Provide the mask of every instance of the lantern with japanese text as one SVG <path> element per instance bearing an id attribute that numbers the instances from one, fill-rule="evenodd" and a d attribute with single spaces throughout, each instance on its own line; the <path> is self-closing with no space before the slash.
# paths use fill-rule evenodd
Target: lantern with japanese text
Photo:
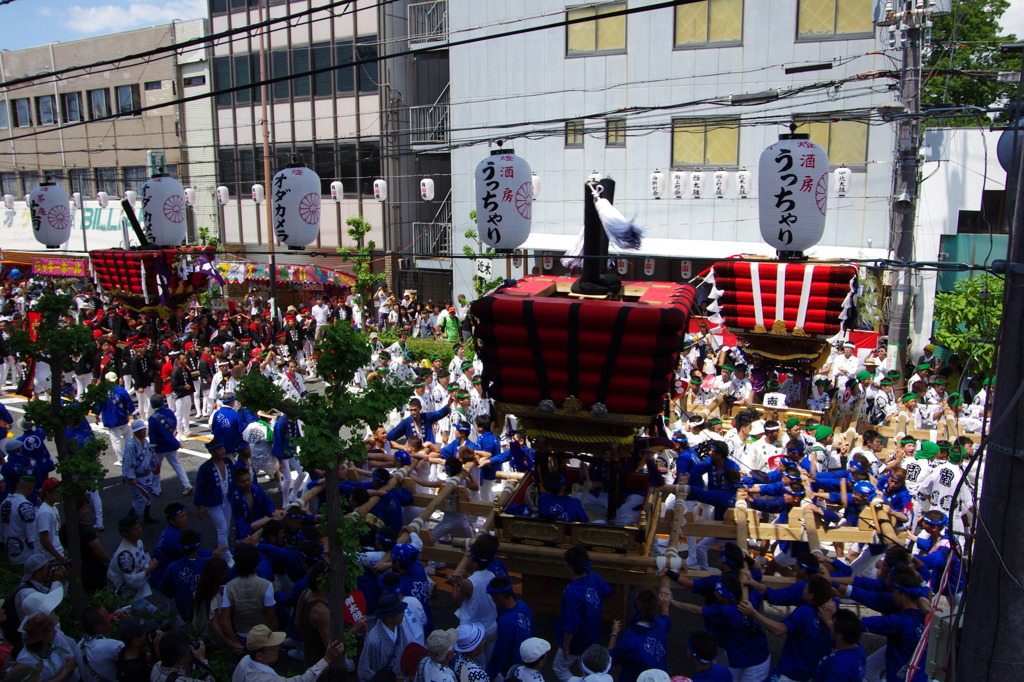
<path id="1" fill-rule="evenodd" d="M 98 191 L 96 194 L 96 199 L 101 209 L 102 208 L 107 208 L 109 204 L 109 196 L 106 192 Z"/>
<path id="2" fill-rule="evenodd" d="M 220 205 L 226 205 L 230 200 L 230 194 L 229 189 L 225 186 L 218 186 L 216 189 L 216 193 L 217 199 Z"/>
<path id="3" fill-rule="evenodd" d="M 71 195 L 71 200 L 75 208 L 79 209 L 83 209 L 83 198 L 80 192 L 73 192 Z"/>
<path id="4" fill-rule="evenodd" d="M 723 198 L 728 188 L 728 174 L 725 170 L 719 169 L 713 175 L 713 189 L 715 198 Z"/>
<path id="5" fill-rule="evenodd" d="M 698 170 L 694 170 L 690 175 L 689 193 L 691 198 L 696 199 L 702 198 L 705 186 L 705 172 Z"/>
<path id="6" fill-rule="evenodd" d="M 644 274 L 649 277 L 654 275 L 655 267 L 655 262 L 653 258 L 644 258 Z"/>
<path id="7" fill-rule="evenodd" d="M 501 250 L 513 249 L 524 243 L 530 234 L 532 223 L 532 204 L 533 198 L 532 173 L 528 163 L 509 149 L 499 149 L 480 162 L 475 170 L 476 190 L 476 203 L 478 232 L 480 239 L 490 247 Z"/>
<path id="8" fill-rule="evenodd" d="M 69 204 L 69 195 L 63 188 L 53 183 L 44 183 L 29 193 L 28 200 L 33 231 L 36 239 L 48 248 L 55 249 L 67 242 L 71 234 L 72 220 Z"/>
<path id="9" fill-rule="evenodd" d="M 752 180 L 752 174 L 744 168 L 736 173 L 737 187 L 737 191 L 739 198 L 748 198 L 750 193 Z"/>
<path id="10" fill-rule="evenodd" d="M 532 200 L 536 201 L 539 194 L 540 194 L 542 185 L 541 184 L 541 180 L 538 174 L 532 172 L 531 179 L 531 196 Z"/>
<path id="11" fill-rule="evenodd" d="M 852 178 L 852 171 L 844 165 L 834 171 L 837 197 L 845 197 L 849 191 Z"/>
<path id="12" fill-rule="evenodd" d="M 387 197 L 387 182 L 382 179 L 376 179 L 373 184 L 373 190 L 374 198 L 380 202 L 386 201 Z"/>
<path id="13" fill-rule="evenodd" d="M 433 179 L 425 178 L 420 181 L 420 190 L 421 198 L 426 201 L 430 201 L 433 200 L 435 191 Z"/>
<path id="14" fill-rule="evenodd" d="M 682 199 L 686 191 L 686 181 L 684 173 L 679 171 L 671 173 L 671 188 L 672 194 L 675 199 Z"/>
<path id="15" fill-rule="evenodd" d="M 650 176 L 650 185 L 651 193 L 654 199 L 660 199 L 664 197 L 666 188 L 666 181 L 665 174 L 656 169 Z"/>
<path id="16" fill-rule="evenodd" d="M 130 205 L 134 207 L 136 203 L 138 198 L 138 194 L 133 190 L 126 190 L 124 194 L 124 199 L 129 202 Z"/>
<path id="17" fill-rule="evenodd" d="M 254 184 L 251 188 L 251 196 L 253 201 L 257 204 L 262 204 L 265 199 L 265 190 L 263 184 Z"/>
<path id="18" fill-rule="evenodd" d="M 549 256 L 544 256 L 542 260 L 542 266 L 545 271 L 550 271 L 553 267 L 553 257 Z"/>
<path id="19" fill-rule="evenodd" d="M 765 242 L 782 252 L 802 252 L 818 243 L 823 233 L 825 219 L 829 172 L 828 154 L 822 147 L 811 141 L 806 134 L 781 135 L 780 140 L 762 151 L 759 164 L 759 216 L 761 233 Z"/>
<path id="20" fill-rule="evenodd" d="M 331 194 L 331 198 L 336 201 L 340 201 L 343 199 L 344 191 L 344 187 L 342 181 L 333 181 L 330 186 Z"/>
<path id="21" fill-rule="evenodd" d="M 617 261 L 617 270 L 618 274 L 622 275 L 626 275 L 628 272 L 628 261 L 620 257 Z"/>
<path id="22" fill-rule="evenodd" d="M 186 204 L 189 206 L 195 206 L 196 202 L 196 190 L 193 188 L 185 188 L 183 192 Z"/>
<path id="23" fill-rule="evenodd" d="M 319 176 L 313 170 L 296 164 L 280 171 L 272 178 L 271 189 L 273 226 L 276 237 L 290 249 L 297 250 L 315 241 L 319 233 L 321 210 L 321 189 Z"/>
<path id="24" fill-rule="evenodd" d="M 178 247 L 186 238 L 186 232 L 184 188 L 175 178 L 165 175 L 156 175 L 146 182 L 141 188 L 143 226 L 148 240 L 156 246 L 167 247 Z"/>

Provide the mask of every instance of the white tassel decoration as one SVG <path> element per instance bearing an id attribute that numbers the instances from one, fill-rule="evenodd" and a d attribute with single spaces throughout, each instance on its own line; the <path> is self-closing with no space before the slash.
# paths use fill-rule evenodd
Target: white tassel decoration
<path id="1" fill-rule="evenodd" d="M 561 265 L 569 270 L 583 268 L 583 259 L 581 258 L 584 248 L 584 235 L 585 229 L 581 228 L 576 241 L 560 260 Z"/>
<path id="2" fill-rule="evenodd" d="M 627 219 L 606 199 L 598 198 L 595 202 L 595 207 L 610 241 L 618 248 L 628 250 L 636 250 L 640 249 L 643 232 L 641 228 L 635 225 L 634 221 Z"/>

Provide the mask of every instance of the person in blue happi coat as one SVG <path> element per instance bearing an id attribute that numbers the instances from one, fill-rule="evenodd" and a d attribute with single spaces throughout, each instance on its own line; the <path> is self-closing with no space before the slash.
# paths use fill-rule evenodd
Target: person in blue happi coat
<path id="1" fill-rule="evenodd" d="M 523 663 L 520 653 L 520 644 L 533 636 L 534 628 L 533 612 L 529 605 L 515 596 L 511 581 L 506 577 L 495 577 L 488 584 L 486 590 L 495 604 L 498 614 L 496 642 L 490 657 L 487 662 L 486 671 L 492 680 L 504 675 L 515 665 Z"/>
<path id="2" fill-rule="evenodd" d="M 860 644 L 863 628 L 860 618 L 854 612 L 847 609 L 839 609 L 829 615 L 828 625 L 835 644 L 835 649 L 821 660 L 813 678 L 813 682 L 862 682 L 866 674 L 866 656 L 864 648 Z"/>
<path id="3" fill-rule="evenodd" d="M 560 681 L 568 679 L 572 665 L 590 645 L 598 643 L 600 633 L 604 601 L 611 593 L 611 588 L 603 578 L 590 570 L 592 565 L 587 551 L 584 547 L 577 545 L 567 549 L 564 556 L 571 578 L 562 595 L 560 613 L 555 625 L 555 645 L 557 650 L 553 663 L 553 671 Z"/>
<path id="4" fill-rule="evenodd" d="M 636 615 L 623 632 L 621 621 L 613 621 L 609 643 L 609 647 L 613 662 L 621 666 L 619 678 L 620 682 L 635 682 L 641 673 L 647 670 L 656 669 L 668 672 L 667 662 L 668 633 L 671 626 L 669 611 L 671 593 L 667 591 L 659 595 L 653 588 L 644 588 L 637 596 L 635 604 Z"/>

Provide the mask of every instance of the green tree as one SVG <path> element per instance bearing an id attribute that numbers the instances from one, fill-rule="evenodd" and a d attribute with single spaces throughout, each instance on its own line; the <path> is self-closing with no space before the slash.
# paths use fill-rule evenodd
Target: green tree
<path id="1" fill-rule="evenodd" d="M 953 0 L 951 14 L 934 18 L 931 48 L 924 55 L 924 90 L 922 94 L 922 106 L 987 107 L 1014 98 L 1017 84 L 997 81 L 998 71 L 1020 71 L 1020 54 L 1006 54 L 999 51 L 999 44 L 1016 40 L 1014 35 L 1000 35 L 999 19 L 1010 5 L 1009 0 Z M 964 116 L 947 113 L 950 118 L 927 119 L 925 125 L 950 126 L 988 126 L 991 120 L 983 114 Z"/>
<path id="2" fill-rule="evenodd" d="M 61 480 L 60 497 L 64 501 L 68 532 L 68 540 L 65 550 L 72 564 L 80 570 L 81 560 L 78 525 L 75 521 L 76 502 L 98 488 L 106 472 L 97 455 L 106 447 L 105 439 L 97 438 L 82 447 L 67 438 L 67 428 L 79 425 L 109 393 L 110 383 L 91 385 L 80 402 L 64 401 L 61 397 L 61 376 L 69 369 L 74 358 L 91 351 L 95 346 L 89 327 L 75 324 L 67 314 L 73 303 L 72 296 L 49 293 L 40 298 L 33 311 L 41 314 L 34 341 L 26 329 L 17 330 L 12 334 L 10 343 L 13 353 L 18 357 L 47 363 L 53 375 L 49 401 L 30 399 L 25 408 L 25 418 L 52 436 L 57 454 L 56 471 Z M 79 617 L 87 604 L 79 570 L 73 570 L 70 576 L 69 586 L 74 614 Z"/>
<path id="3" fill-rule="evenodd" d="M 464 234 L 465 238 L 472 241 L 476 241 L 476 251 L 469 245 L 463 245 L 463 252 L 467 257 L 475 259 L 481 258 L 493 260 L 499 254 L 489 246 L 485 248 L 476 229 L 469 229 Z M 504 281 L 504 277 L 485 278 L 474 273 L 473 278 L 474 291 L 477 298 L 482 297 Z M 477 218 L 476 211 L 470 211 L 470 219 L 475 222 Z"/>
<path id="4" fill-rule="evenodd" d="M 934 338 L 936 343 L 950 350 L 960 358 L 967 374 L 987 374 L 993 365 L 995 354 L 995 345 L 980 340 L 991 340 L 997 337 L 1002 314 L 1004 281 L 1001 277 L 986 274 L 979 277 L 958 280 L 953 291 L 936 294 L 934 308 Z"/>
<path id="5" fill-rule="evenodd" d="M 352 264 L 353 272 L 356 282 L 356 291 L 359 295 L 361 304 L 369 301 L 372 289 L 386 278 L 386 273 L 374 273 L 372 269 L 373 253 L 377 244 L 372 240 L 366 242 L 366 235 L 372 230 L 372 225 L 361 216 L 355 216 L 346 220 L 347 227 L 347 233 L 357 246 L 353 249 L 343 247 L 338 249 L 337 253 L 343 256 L 343 259 Z"/>
<path id="6" fill-rule="evenodd" d="M 303 425 L 303 436 L 295 440 L 299 450 L 298 459 L 308 471 L 319 469 L 325 472 L 326 498 L 326 527 L 329 539 L 330 594 L 345 595 L 354 588 L 362 569 L 358 561 L 359 539 L 363 526 L 361 520 L 341 515 L 338 466 L 345 463 L 359 464 L 365 460 L 364 431 L 378 427 L 384 415 L 404 404 L 412 390 L 408 384 L 383 380 L 371 381 L 365 389 L 354 391 L 349 386 L 356 371 L 370 362 L 371 350 L 368 339 L 348 325 L 333 324 L 326 327 L 316 346 L 318 373 L 326 380 L 323 394 L 311 393 L 300 403 L 285 399 L 283 391 L 261 373 L 249 373 L 237 391 L 242 402 L 251 411 L 277 409 L 291 419 L 299 419 Z M 340 640 L 344 631 L 344 608 L 332 608 L 331 613 L 331 638 Z"/>

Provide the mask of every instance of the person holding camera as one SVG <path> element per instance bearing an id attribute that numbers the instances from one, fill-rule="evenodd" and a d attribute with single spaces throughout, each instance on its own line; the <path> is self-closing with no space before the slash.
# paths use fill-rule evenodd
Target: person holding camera
<path id="1" fill-rule="evenodd" d="M 184 631 L 176 631 L 165 634 L 159 642 L 159 662 L 154 665 L 149 678 L 150 682 L 214 682 L 215 678 L 206 660 L 205 643 L 202 638 L 192 641 Z"/>
<path id="2" fill-rule="evenodd" d="M 130 617 L 120 623 L 119 628 L 119 636 L 125 646 L 118 652 L 116 666 L 117 682 L 137 682 L 147 679 L 149 675 L 156 658 L 155 652 L 163 635 L 157 628 L 157 623 L 152 620 L 146 620 L 136 617 Z"/>

